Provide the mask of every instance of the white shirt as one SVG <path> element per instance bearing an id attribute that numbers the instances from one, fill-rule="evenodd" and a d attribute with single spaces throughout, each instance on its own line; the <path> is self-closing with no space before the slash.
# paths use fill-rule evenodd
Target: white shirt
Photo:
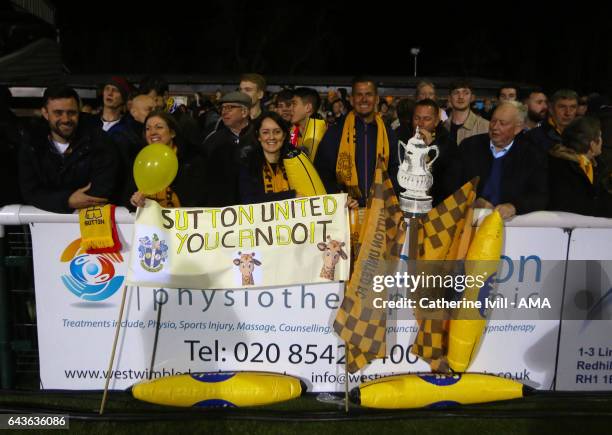
<path id="1" fill-rule="evenodd" d="M 498 150 L 492 142 L 490 142 L 490 147 L 492 154 L 495 159 L 501 158 L 501 157 L 505 156 L 512 146 L 514 141 L 511 142 L 511 143 L 502 149 L 498 151 Z"/>
<path id="2" fill-rule="evenodd" d="M 109 130 L 116 124 L 121 120 L 119 118 L 118 120 L 112 121 L 106 121 L 102 120 L 103 124 L 102 128 L 106 133 Z"/>
<path id="3" fill-rule="evenodd" d="M 70 144 L 68 143 L 61 143 L 56 141 L 52 141 L 56 149 L 59 153 L 63 155 L 69 147 Z"/>
<path id="4" fill-rule="evenodd" d="M 447 115 L 446 111 L 440 108 L 439 111 L 440 117 L 440 121 L 443 122 L 447 120 L 448 119 L 448 115 Z"/>

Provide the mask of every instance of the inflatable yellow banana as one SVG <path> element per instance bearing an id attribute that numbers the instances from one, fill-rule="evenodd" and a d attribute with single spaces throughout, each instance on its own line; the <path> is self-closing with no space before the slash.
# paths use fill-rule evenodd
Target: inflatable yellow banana
<path id="1" fill-rule="evenodd" d="M 150 381 L 140 382 L 132 387 L 132 394 L 136 399 L 155 404 L 183 407 L 244 407 L 270 404 L 284 401 L 298 397 L 306 390 L 305 385 L 295 377 L 273 373 L 259 372 L 212 372 L 210 373 L 195 373 L 170 376 Z"/>
<path id="2" fill-rule="evenodd" d="M 304 153 L 297 149 L 291 151 L 283 160 L 283 164 L 285 168 L 290 188 L 303 196 L 313 196 L 324 195 L 326 192 L 323 184 L 317 172 L 312 163 Z"/>
<path id="3" fill-rule="evenodd" d="M 518 382 L 508 379 L 486 374 L 456 374 L 452 375 L 438 374 L 430 374 L 424 375 L 411 374 L 386 377 L 365 383 L 353 389 L 350 394 L 351 401 L 369 408 L 391 409 L 436 408 L 464 404 L 472 404 L 514 399 L 522 397 L 533 389 Z"/>
<path id="4" fill-rule="evenodd" d="M 498 211 L 494 211 L 484 219 L 477 231 L 466 255 L 465 275 L 473 277 L 480 276 L 485 276 L 486 280 L 482 288 L 477 285 L 466 286 L 461 299 L 473 301 L 480 300 L 484 306 L 484 301 L 492 287 L 492 282 L 498 267 L 503 245 L 503 232 L 504 228 L 503 221 Z M 449 325 L 447 358 L 450 368 L 456 372 L 465 372 L 468 368 L 474 357 L 486 325 L 486 319 L 484 315 L 484 308 L 480 310 L 463 308 L 455 311 Z"/>
<path id="5" fill-rule="evenodd" d="M 305 132 L 299 145 L 304 147 L 308 152 L 308 157 L 313 163 L 314 161 L 319 144 L 323 137 L 327 129 L 325 120 L 309 118 L 306 125 Z"/>

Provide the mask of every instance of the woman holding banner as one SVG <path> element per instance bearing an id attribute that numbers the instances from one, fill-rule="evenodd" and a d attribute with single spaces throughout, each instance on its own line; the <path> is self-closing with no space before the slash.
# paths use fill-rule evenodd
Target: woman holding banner
<path id="1" fill-rule="evenodd" d="M 240 169 L 239 192 L 241 203 L 247 204 L 280 200 L 292 198 L 299 196 L 304 196 L 306 192 L 299 193 L 291 186 L 284 161 L 290 153 L 297 153 L 288 141 L 289 135 L 289 126 L 280 115 L 274 112 L 267 112 L 259 118 L 254 127 L 257 140 L 254 147 L 249 150 Z M 316 171 L 311 166 L 310 171 Z M 309 174 L 313 177 L 317 174 Z"/>
<path id="2" fill-rule="evenodd" d="M 154 111 L 145 119 L 145 138 L 148 145 L 157 144 L 162 144 L 170 148 L 176 155 L 178 162 L 178 170 L 174 179 L 169 185 L 152 194 L 146 194 L 138 190 L 131 196 L 130 203 L 136 207 L 143 207 L 146 198 L 154 200 L 164 207 L 179 207 L 206 206 L 206 192 L 204 178 L 204 164 L 202 158 L 190 144 L 181 136 L 178 125 L 171 115 L 162 111 Z M 152 162 L 156 165 L 164 164 L 159 162 Z M 143 165 L 146 167 L 154 165 Z"/>

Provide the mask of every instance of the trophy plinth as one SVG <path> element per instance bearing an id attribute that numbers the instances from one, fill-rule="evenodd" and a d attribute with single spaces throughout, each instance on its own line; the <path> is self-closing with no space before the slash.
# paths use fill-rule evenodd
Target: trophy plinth
<path id="1" fill-rule="evenodd" d="M 399 202 L 401 210 L 406 214 L 411 215 L 416 215 L 425 214 L 432 209 L 432 197 L 421 198 L 417 198 L 406 196 L 402 193 L 399 198 Z"/>

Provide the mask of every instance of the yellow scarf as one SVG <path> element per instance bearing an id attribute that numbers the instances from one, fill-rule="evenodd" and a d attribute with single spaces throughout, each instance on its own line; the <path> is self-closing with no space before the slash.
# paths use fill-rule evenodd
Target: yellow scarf
<path id="1" fill-rule="evenodd" d="M 167 188 L 163 190 L 152 195 L 148 195 L 147 198 L 151 199 L 157 202 L 161 207 L 168 208 L 175 208 L 181 206 L 180 201 L 177 194 L 173 191 L 171 187 L 167 187 Z"/>
<path id="2" fill-rule="evenodd" d="M 346 117 L 342 133 L 336 165 L 336 174 L 339 184 L 346 186 L 347 193 L 353 198 L 357 199 L 362 197 L 362 193 L 358 186 L 358 179 L 355 158 L 355 148 L 356 144 L 355 135 L 355 115 L 352 110 Z M 385 126 L 381 116 L 376 112 L 375 119 L 377 127 L 376 154 L 377 157 L 382 155 L 385 160 L 385 164 L 389 164 L 389 142 Z"/>
<path id="3" fill-rule="evenodd" d="M 113 237 L 113 230 L 112 205 L 108 204 L 104 206 L 93 206 L 79 210 L 79 218 L 81 237 L 81 248 L 84 250 L 94 249 L 113 248 L 115 244 Z"/>
<path id="4" fill-rule="evenodd" d="M 580 153 L 579 158 L 579 165 L 589 180 L 592 185 L 593 183 L 593 165 L 591 161 L 586 155 Z"/>
<path id="5" fill-rule="evenodd" d="M 272 169 L 272 165 L 266 160 L 263 166 L 263 177 L 265 193 L 276 193 L 290 190 L 289 189 L 289 185 L 285 169 L 281 160 Z"/>
<path id="6" fill-rule="evenodd" d="M 549 117 L 548 120 L 549 125 L 551 125 L 558 134 L 561 135 L 562 133 L 558 127 L 555 121 L 552 117 Z"/>

